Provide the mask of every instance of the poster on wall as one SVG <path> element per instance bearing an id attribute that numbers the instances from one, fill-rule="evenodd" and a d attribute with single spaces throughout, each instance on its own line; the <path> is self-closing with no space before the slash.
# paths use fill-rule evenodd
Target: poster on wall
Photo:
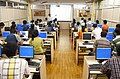
<path id="1" fill-rule="evenodd" d="M 34 10 L 34 16 L 45 16 L 45 10 Z"/>

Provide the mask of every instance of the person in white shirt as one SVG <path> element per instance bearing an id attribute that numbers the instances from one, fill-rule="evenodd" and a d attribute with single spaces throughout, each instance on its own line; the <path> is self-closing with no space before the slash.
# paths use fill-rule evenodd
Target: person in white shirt
<path id="1" fill-rule="evenodd" d="M 93 29 L 92 34 L 92 36 L 97 40 L 101 38 L 101 34 L 102 30 L 100 27 L 97 27 L 97 24 L 93 24 L 94 31 Z"/>
<path id="2" fill-rule="evenodd" d="M 51 14 L 48 14 L 48 21 L 52 21 L 52 19 Z"/>
<path id="3" fill-rule="evenodd" d="M 87 26 L 88 30 L 88 32 L 91 32 L 92 30 L 92 24 L 93 26 L 91 19 L 92 18 L 88 18 Z"/>
<path id="4" fill-rule="evenodd" d="M 25 77 L 23 76 L 28 77 L 29 77 L 30 72 L 29 69 L 30 71 L 28 64 L 29 63 L 25 60 L 21 58 L 15 58 L 13 57 L 17 55 L 17 49 L 16 45 L 12 44 L 14 45 L 10 45 L 12 46 L 12 49 L 10 49 L 6 46 L 3 47 L 4 54 L 10 54 L 6 56 L 9 57 L 5 59 L 1 59 L 0 62 L 0 79 L 22 79 Z"/>

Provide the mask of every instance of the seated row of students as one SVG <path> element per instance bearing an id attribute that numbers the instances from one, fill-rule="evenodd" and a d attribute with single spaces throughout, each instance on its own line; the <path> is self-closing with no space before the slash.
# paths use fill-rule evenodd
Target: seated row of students
<path id="1" fill-rule="evenodd" d="M 43 54 L 44 53 L 43 50 L 43 41 L 39 36 L 38 38 L 39 33 L 38 30 L 33 29 L 29 29 L 29 32 L 31 36 L 30 37 L 29 41 L 30 45 L 34 46 L 35 54 Z M 10 36 L 9 34 L 5 40 L 5 42 L 7 42 L 6 46 L 9 48 L 10 47 L 12 47 L 10 45 L 14 44 L 18 46 L 23 44 L 23 40 L 21 40 L 21 38 L 19 34 L 20 33 L 16 33 L 18 32 L 14 29 L 11 29 L 10 32 Z"/>

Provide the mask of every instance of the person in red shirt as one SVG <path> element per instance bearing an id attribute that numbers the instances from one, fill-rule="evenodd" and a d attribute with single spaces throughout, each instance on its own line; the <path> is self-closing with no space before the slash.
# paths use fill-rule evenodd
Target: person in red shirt
<path id="1" fill-rule="evenodd" d="M 107 20 L 103 20 L 102 31 L 104 31 L 108 32 L 108 30 L 109 26 L 107 24 Z"/>

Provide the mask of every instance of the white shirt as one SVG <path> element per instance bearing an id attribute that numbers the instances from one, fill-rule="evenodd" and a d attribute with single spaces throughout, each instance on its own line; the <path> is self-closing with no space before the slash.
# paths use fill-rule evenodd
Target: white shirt
<path id="1" fill-rule="evenodd" d="M 28 62 L 26 60 L 18 58 L 17 59 L 13 58 L 9 58 L 11 59 L 6 59 L 0 60 L 0 79 L 8 79 L 8 75 L 12 75 L 14 77 L 14 79 L 23 79 L 24 75 L 25 74 L 29 75 L 30 73 L 29 69 L 30 71 L 28 64 Z M 13 64 L 13 66 L 9 66 L 12 64 Z M 11 60 L 15 60 L 16 61 L 11 61 Z M 11 64 L 10 65 L 10 63 L 11 63 Z M 11 73 L 8 73 L 9 72 Z M 12 74 L 12 73 L 13 73 L 14 74 Z"/>
<path id="2" fill-rule="evenodd" d="M 96 27 L 92 32 L 92 36 L 94 36 L 96 40 L 97 40 L 101 38 L 101 34 L 102 30 L 100 27 Z"/>

